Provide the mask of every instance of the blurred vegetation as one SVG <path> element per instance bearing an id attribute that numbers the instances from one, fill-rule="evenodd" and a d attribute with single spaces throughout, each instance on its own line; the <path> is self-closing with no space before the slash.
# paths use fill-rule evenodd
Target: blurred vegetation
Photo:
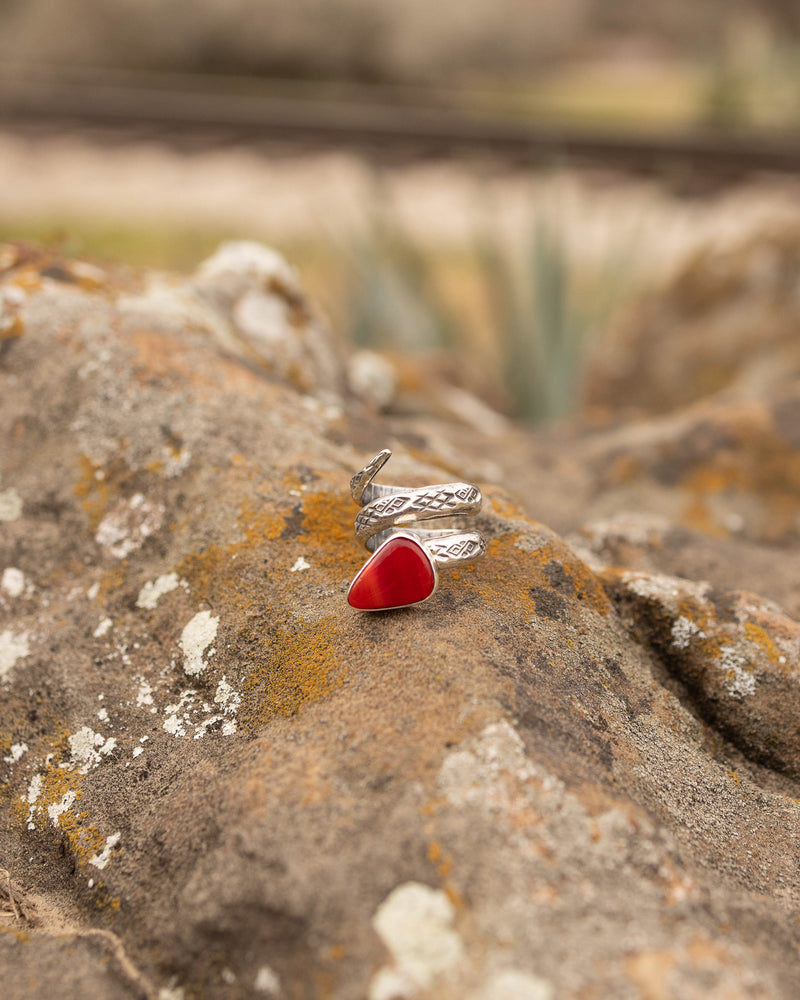
<path id="1" fill-rule="evenodd" d="M 167 269 L 188 272 L 200 261 L 211 254 L 222 241 L 238 237 L 245 238 L 245 233 L 234 234 L 229 228 L 200 225 L 194 226 L 138 224 L 126 221 L 101 221 L 63 216 L 59 218 L 46 217 L 7 221 L 0 216 L 0 241 L 29 241 L 54 248 L 67 257 L 87 257 L 100 262 Z"/>
<path id="2" fill-rule="evenodd" d="M 522 247 L 512 247 L 488 227 L 477 233 L 471 245 L 456 247 L 424 247 L 395 226 L 376 204 L 370 230 L 348 242 L 292 241 L 278 247 L 299 270 L 310 297 L 325 313 L 336 333 L 349 345 L 415 357 L 421 362 L 451 354 L 469 385 L 519 419 L 537 421 L 568 415 L 578 400 L 584 363 L 597 333 L 621 303 L 637 288 L 629 256 L 623 249 L 594 264 L 576 264 L 554 215 L 533 209 L 528 237 Z M 148 227 L 33 221 L 24 226 L 0 227 L 0 239 L 30 239 L 56 247 L 67 256 L 84 256 L 96 261 L 158 267 L 189 271 L 214 250 L 220 241 L 247 235 L 190 227 Z"/>
<path id="3" fill-rule="evenodd" d="M 15 59 L 75 70 L 85 67 L 219 74 L 243 92 L 256 84 L 327 99 L 348 98 L 347 84 L 369 81 L 378 99 L 440 101 L 468 112 L 580 124 L 598 128 L 622 127 L 662 132 L 700 125 L 724 129 L 800 130 L 800 8 L 786 0 L 731 4 L 725 0 L 644 5 L 636 0 L 551 0 L 527 6 L 511 0 L 470 4 L 454 20 L 452 8 L 423 2 L 400 7 L 390 2 L 301 0 L 290 9 L 271 0 L 202 0 L 195 6 L 86 0 L 82 19 L 57 0 L 16 1 L 0 8 L 0 54 L 12 81 Z M 526 234 L 511 243 L 489 225 L 477 226 L 472 240 L 458 246 L 430 246 L 410 237 L 392 218 L 377 178 L 367 230 L 344 240 L 305 237 L 277 245 L 300 271 L 311 298 L 328 314 L 332 327 L 353 346 L 424 356 L 448 354 L 459 359 L 473 387 L 521 419 L 534 421 L 563 416 L 577 404 L 586 357 L 616 309 L 639 288 L 634 239 L 625 234 L 597 260 L 577 256 L 557 212 L 532 205 Z M 90 221 L 78 215 L 5 222 L 0 212 L 0 239 L 29 239 L 58 246 L 66 255 L 189 271 L 224 239 L 266 237 L 222 226 Z"/>

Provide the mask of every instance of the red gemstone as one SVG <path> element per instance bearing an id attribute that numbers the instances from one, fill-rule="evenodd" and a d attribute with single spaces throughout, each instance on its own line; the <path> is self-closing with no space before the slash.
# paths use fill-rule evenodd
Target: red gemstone
<path id="1" fill-rule="evenodd" d="M 399 535 L 391 537 L 380 546 L 353 580 L 348 593 L 348 603 L 357 610 L 382 610 L 412 605 L 425 600 L 433 593 L 437 582 L 436 572 L 431 558 L 422 545 L 415 539 L 407 535 Z"/>

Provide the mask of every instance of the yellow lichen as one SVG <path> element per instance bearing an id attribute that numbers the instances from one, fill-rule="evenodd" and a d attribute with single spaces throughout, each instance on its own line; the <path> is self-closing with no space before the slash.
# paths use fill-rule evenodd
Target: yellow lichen
<path id="1" fill-rule="evenodd" d="M 239 527 L 244 536 L 245 546 L 254 546 L 263 541 L 273 540 L 279 538 L 287 525 L 284 518 L 267 509 L 256 510 L 251 499 L 245 499 L 241 504 L 238 520 Z"/>
<path id="2" fill-rule="evenodd" d="M 81 500 L 81 504 L 87 515 L 89 531 L 94 534 L 114 501 L 121 496 L 126 485 L 134 473 L 122 459 L 118 458 L 104 466 L 94 462 L 85 454 L 80 457 L 80 476 L 73 490 L 74 495 Z"/>
<path id="3" fill-rule="evenodd" d="M 323 569 L 341 574 L 353 574 L 364 560 L 364 554 L 353 534 L 353 521 L 358 509 L 348 493 L 320 492 L 305 496 L 303 507 L 302 536 L 313 544 L 314 565 Z"/>
<path id="4" fill-rule="evenodd" d="M 434 840 L 430 842 L 427 853 L 429 862 L 435 867 L 438 876 L 444 881 L 451 874 L 453 867 L 453 859 L 445 853 L 439 841 Z"/>
<path id="5" fill-rule="evenodd" d="M 575 557 L 567 546 L 555 539 L 530 552 L 522 552 L 516 545 L 518 536 L 510 534 L 491 541 L 487 548 L 487 558 L 478 569 L 472 565 L 464 570 L 463 584 L 476 590 L 487 604 L 520 615 L 534 617 L 537 613 L 536 601 L 531 589 L 536 587 L 560 589 L 563 597 L 576 600 L 603 615 L 608 615 L 611 605 L 600 579 L 583 563 Z"/>
<path id="6" fill-rule="evenodd" d="M 777 665 L 786 666 L 786 658 L 781 653 L 775 642 L 766 630 L 762 627 L 751 622 L 746 622 L 743 627 L 743 631 L 746 638 L 749 642 L 759 647 L 769 662 Z"/>
<path id="7" fill-rule="evenodd" d="M 296 714 L 305 704 L 328 696 L 343 679 L 339 655 L 336 645 L 337 631 L 335 619 L 331 617 L 312 623 L 281 630 L 271 635 L 255 634 L 250 637 L 254 644 L 252 654 L 258 660 L 245 683 L 240 718 L 244 727 L 252 731 L 265 725 L 276 715 L 288 717 Z"/>

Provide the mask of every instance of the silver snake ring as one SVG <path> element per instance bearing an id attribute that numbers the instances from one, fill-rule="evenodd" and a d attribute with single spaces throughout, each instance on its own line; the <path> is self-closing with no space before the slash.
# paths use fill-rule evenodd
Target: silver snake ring
<path id="1" fill-rule="evenodd" d="M 373 554 L 351 583 L 347 601 L 358 610 L 384 610 L 418 604 L 430 598 L 438 587 L 438 567 L 465 564 L 485 554 L 485 542 L 480 532 L 452 527 L 449 520 L 476 513 L 481 509 L 482 497 L 479 488 L 463 481 L 415 488 L 376 484 L 373 479 L 391 457 L 391 450 L 384 449 L 370 461 L 366 467 L 352 478 L 350 485 L 352 498 L 363 507 L 355 519 L 355 534 Z M 419 522 L 447 518 L 447 525 L 437 529 L 415 527 Z"/>

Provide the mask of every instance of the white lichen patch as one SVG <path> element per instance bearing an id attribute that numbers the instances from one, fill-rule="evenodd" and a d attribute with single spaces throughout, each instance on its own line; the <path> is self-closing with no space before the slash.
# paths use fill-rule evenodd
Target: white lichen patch
<path id="1" fill-rule="evenodd" d="M 12 671 L 18 661 L 29 655 L 30 649 L 28 633 L 24 632 L 16 633 L 9 629 L 0 632 L 0 683 L 9 683 Z"/>
<path id="2" fill-rule="evenodd" d="M 279 976 L 272 968 L 267 965 L 263 965 L 258 970 L 256 974 L 253 986 L 254 990 L 276 1000 L 281 996 L 281 985 Z"/>
<path id="3" fill-rule="evenodd" d="M 222 678 L 219 682 L 214 697 L 214 703 L 220 706 L 225 713 L 230 714 L 234 714 L 237 712 L 241 702 L 241 696 L 228 682 L 224 674 Z"/>
<path id="4" fill-rule="evenodd" d="M 256 348 L 260 348 L 269 355 L 276 349 L 292 354 L 297 354 L 296 346 L 292 344 L 292 330 L 289 307 L 283 299 L 268 292 L 257 289 L 247 289 L 235 304 L 232 311 L 232 318 L 237 328 Z"/>
<path id="5" fill-rule="evenodd" d="M 219 724 L 219 731 L 222 736 L 233 736 L 237 731 L 237 726 L 234 719 L 227 719 L 222 715 L 212 715 L 194 723 L 195 730 L 194 739 L 200 739 L 204 737 L 212 726 Z"/>
<path id="6" fill-rule="evenodd" d="M 553 534 L 545 529 L 537 530 L 519 521 L 520 527 L 520 533 L 514 543 L 514 547 L 519 550 L 524 552 L 533 553 L 539 551 L 553 541 Z"/>
<path id="7" fill-rule="evenodd" d="M 132 754 L 132 758 L 136 758 L 144 752 L 144 746 L 138 746 L 133 749 Z"/>
<path id="8" fill-rule="evenodd" d="M 179 716 L 176 711 L 170 713 L 168 708 L 168 713 L 163 724 L 163 729 L 167 734 L 179 737 L 185 736 L 185 730 Z"/>
<path id="9" fill-rule="evenodd" d="M 136 606 L 143 609 L 151 610 L 156 607 L 160 598 L 166 594 L 180 587 L 188 591 L 188 585 L 186 581 L 178 577 L 177 573 L 172 572 L 159 577 L 154 581 L 145 583 L 141 589 L 136 602 Z"/>
<path id="10" fill-rule="evenodd" d="M 196 614 L 184 628 L 179 643 L 184 655 L 184 670 L 187 675 L 194 676 L 201 674 L 205 667 L 204 655 L 215 639 L 220 619 L 207 611 L 201 611 Z M 213 649 L 208 655 L 212 655 Z"/>
<path id="11" fill-rule="evenodd" d="M 693 639 L 701 639 L 707 637 L 702 630 L 695 622 L 684 616 L 680 616 L 674 622 L 671 628 L 672 645 L 674 649 L 682 651 L 688 649 Z"/>
<path id="12" fill-rule="evenodd" d="M 197 284 L 203 289 L 213 290 L 232 299 L 238 298 L 248 287 L 271 288 L 275 286 L 282 286 L 294 292 L 299 292 L 299 283 L 296 272 L 278 251 L 254 241 L 241 240 L 226 242 L 220 245 L 214 254 L 201 263 L 196 273 Z"/>
<path id="13" fill-rule="evenodd" d="M 23 508 L 23 502 L 18 492 L 13 488 L 9 488 L 0 492 L 0 522 L 12 522 L 17 520 L 21 517 Z"/>
<path id="14" fill-rule="evenodd" d="M 33 820 L 36 807 L 35 805 L 41 793 L 42 787 L 42 775 L 38 773 L 31 778 L 26 795 L 22 797 L 22 802 L 28 804 L 29 808 L 26 822 L 28 830 L 35 830 L 35 824 Z"/>
<path id="15" fill-rule="evenodd" d="M 26 589 L 26 582 L 25 577 L 22 571 L 15 567 L 6 567 L 3 571 L 0 581 L 0 589 L 13 598 L 21 597 Z"/>
<path id="16" fill-rule="evenodd" d="M 164 446 L 162 450 L 162 462 L 166 478 L 175 478 L 182 474 L 188 467 L 191 461 L 192 455 L 188 449 Z"/>
<path id="17" fill-rule="evenodd" d="M 197 694 L 196 690 L 188 689 L 182 693 L 178 702 L 167 706 L 164 710 L 165 714 L 165 719 L 162 726 L 163 730 L 169 734 L 178 737 L 186 736 L 186 725 L 191 725 L 191 705 Z"/>
<path id="18" fill-rule="evenodd" d="M 173 984 L 168 986 L 160 988 L 157 996 L 157 1000 L 185 1000 L 185 992 L 183 988 Z"/>
<path id="19" fill-rule="evenodd" d="M 386 410 L 392 403 L 397 395 L 398 375 L 396 367 L 389 359 L 374 351 L 368 350 L 360 350 L 353 353 L 348 361 L 346 375 L 349 388 L 358 397 L 378 410 Z"/>
<path id="20" fill-rule="evenodd" d="M 79 767 L 80 773 L 85 774 L 91 769 L 95 767 L 116 748 L 116 737 L 106 738 L 87 726 L 84 726 L 68 739 L 73 767 Z"/>
<path id="21" fill-rule="evenodd" d="M 27 297 L 25 291 L 17 285 L 10 284 L 0 287 L 0 335 L 12 330 L 22 307 L 25 303 Z M 4 270 L 5 266 L 0 265 Z"/>
<path id="22" fill-rule="evenodd" d="M 704 601 L 710 589 L 710 584 L 703 582 L 697 583 L 681 578 L 637 572 L 625 572 L 622 577 L 622 581 L 632 593 L 644 599 L 668 605 L 679 599 L 690 597 L 700 602 Z"/>
<path id="23" fill-rule="evenodd" d="M 756 680 L 749 659 L 744 655 L 733 645 L 720 646 L 720 665 L 723 672 L 723 684 L 728 694 L 738 699 L 753 695 L 756 688 Z"/>
<path id="24" fill-rule="evenodd" d="M 47 812 L 53 826 L 58 827 L 60 816 L 71 810 L 77 798 L 76 793 L 71 790 L 64 793 L 58 803 L 54 803 L 48 806 Z"/>
<path id="25" fill-rule="evenodd" d="M 207 733 L 209 728 L 215 724 L 220 723 L 224 720 L 224 716 L 220 715 L 212 715 L 195 724 L 194 740 L 203 738 Z"/>
<path id="26" fill-rule="evenodd" d="M 136 696 L 136 706 L 141 708 L 154 706 L 153 690 L 152 686 L 144 679 L 140 679 L 139 687 Z"/>
<path id="27" fill-rule="evenodd" d="M 663 516 L 645 513 L 624 512 L 609 518 L 592 522 L 581 528 L 581 534 L 587 537 L 595 548 L 601 548 L 606 545 L 622 542 L 641 548 L 659 548 L 663 545 L 664 539 L 670 529 L 670 521 Z"/>
<path id="28" fill-rule="evenodd" d="M 128 500 L 120 500 L 103 519 L 98 527 L 95 538 L 98 543 L 116 558 L 122 559 L 142 546 L 148 537 L 152 536 L 160 527 L 163 519 L 164 506 L 151 503 L 141 493 L 137 493 Z"/>
<path id="29" fill-rule="evenodd" d="M 544 979 L 527 972 L 514 969 L 507 969 L 491 974 L 477 991 L 469 994 L 468 1000 L 552 1000 L 555 996 L 555 990 L 551 983 Z"/>
<path id="30" fill-rule="evenodd" d="M 408 1000 L 418 994 L 419 990 L 417 985 L 407 976 L 393 967 L 385 966 L 377 971 L 369 983 L 368 1000 Z"/>
<path id="31" fill-rule="evenodd" d="M 110 631 L 113 626 L 113 620 L 109 617 L 104 617 L 99 623 L 93 633 L 93 637 L 100 638 L 106 635 Z"/>
<path id="32" fill-rule="evenodd" d="M 526 756 L 522 739 L 512 725 L 504 720 L 487 725 L 470 747 L 459 748 L 450 752 L 443 761 L 437 777 L 437 787 L 449 801 L 459 806 L 472 805 L 493 810 L 509 808 L 518 788 L 538 778 L 546 788 L 554 790 L 558 787 L 556 779 L 548 777 L 542 780 Z"/>
<path id="33" fill-rule="evenodd" d="M 3 758 L 4 762 L 12 765 L 18 762 L 29 749 L 26 743 L 22 743 L 11 744 L 9 756 Z"/>
<path id="34" fill-rule="evenodd" d="M 185 737 L 193 730 L 194 739 L 201 739 L 211 731 L 217 732 L 223 736 L 233 736 L 237 731 L 237 725 L 234 717 L 239 705 L 241 697 L 228 683 L 224 677 L 219 683 L 214 701 L 222 710 L 214 711 L 209 703 L 200 700 L 197 691 L 190 689 L 183 692 L 178 703 L 169 705 L 164 709 L 165 717 L 162 727 L 164 731 L 176 737 Z"/>
<path id="35" fill-rule="evenodd" d="M 113 849 L 117 846 L 121 838 L 121 832 L 116 832 L 106 838 L 105 844 L 103 850 L 98 854 L 94 854 L 89 860 L 89 864 L 101 870 L 105 868 L 111 858 Z"/>
<path id="36" fill-rule="evenodd" d="M 392 956 L 394 965 L 392 971 L 419 989 L 429 989 L 437 977 L 462 961 L 465 953 L 461 938 L 453 928 L 455 909 L 446 894 L 421 883 L 409 882 L 395 888 L 378 908 L 372 920 L 373 926 Z M 380 979 L 372 984 L 377 987 L 380 983 Z"/>
<path id="37" fill-rule="evenodd" d="M 311 568 L 311 564 L 302 556 L 299 556 L 291 568 L 289 572 L 296 572 L 303 571 L 307 570 Z"/>
<path id="38" fill-rule="evenodd" d="M 41 774 L 37 773 L 32 778 L 29 785 L 26 797 L 22 798 L 30 805 L 34 805 L 38 798 L 42 787 L 42 778 Z"/>

